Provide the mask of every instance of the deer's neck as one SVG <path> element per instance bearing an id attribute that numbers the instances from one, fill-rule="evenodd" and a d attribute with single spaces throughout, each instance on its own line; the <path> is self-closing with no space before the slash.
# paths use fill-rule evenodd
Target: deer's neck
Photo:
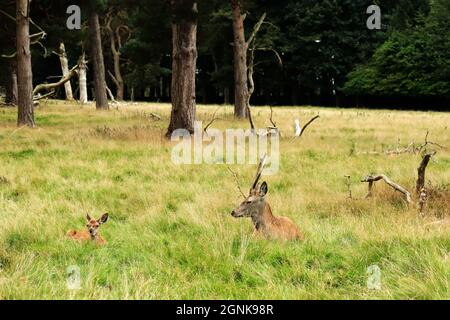
<path id="1" fill-rule="evenodd" d="M 258 215 L 252 216 L 252 220 L 254 225 L 257 231 L 258 230 L 263 229 L 272 223 L 274 218 L 272 211 L 269 204 L 265 201 L 262 211 Z"/>
<path id="2" fill-rule="evenodd" d="M 89 233 L 90 237 L 90 238 L 92 241 L 96 241 L 97 240 L 99 236 L 98 237 L 98 233 L 97 233 L 94 235 L 93 235 Z"/>

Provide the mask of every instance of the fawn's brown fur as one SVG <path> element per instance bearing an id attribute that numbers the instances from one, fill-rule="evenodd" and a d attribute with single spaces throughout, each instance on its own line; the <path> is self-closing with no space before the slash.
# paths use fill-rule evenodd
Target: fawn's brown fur
<path id="1" fill-rule="evenodd" d="M 236 218 L 246 217 L 250 217 L 254 225 L 256 234 L 260 234 L 267 238 L 286 240 L 303 240 L 304 238 L 297 226 L 293 222 L 293 221 L 286 217 L 277 217 L 272 214 L 272 211 L 265 197 L 268 190 L 267 183 L 263 182 L 261 186 L 258 184 L 250 190 L 250 194 L 241 205 L 232 212 L 232 216 Z"/>
<path id="2" fill-rule="evenodd" d="M 90 240 L 95 242 L 96 244 L 103 245 L 107 243 L 106 241 L 98 232 L 99 227 L 108 220 L 108 213 L 106 213 L 98 220 L 91 218 L 88 213 L 86 217 L 87 222 L 86 226 L 88 230 L 81 230 L 79 231 L 75 230 L 71 230 L 67 232 L 67 236 L 75 240 L 80 241 L 88 241 Z"/>

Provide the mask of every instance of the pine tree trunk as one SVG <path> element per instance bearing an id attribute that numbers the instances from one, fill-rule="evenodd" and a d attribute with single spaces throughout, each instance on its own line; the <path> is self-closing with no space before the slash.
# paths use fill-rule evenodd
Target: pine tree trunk
<path id="1" fill-rule="evenodd" d="M 30 0 L 16 0 L 16 21 L 17 25 L 16 34 L 17 62 L 17 73 L 18 95 L 18 126 L 22 126 L 26 125 L 30 127 L 35 127 L 33 97 L 32 93 L 33 89 L 32 80 L 32 70 L 30 46 L 29 27 L 29 12 Z"/>
<path id="2" fill-rule="evenodd" d="M 244 24 L 244 17 L 241 11 L 241 8 L 238 0 L 231 0 L 232 7 L 234 42 L 234 69 L 235 91 L 235 102 L 234 116 L 238 118 L 248 118 L 247 106 L 248 96 L 248 86 L 247 63 L 247 44 L 245 39 Z"/>
<path id="3" fill-rule="evenodd" d="M 105 110 L 109 109 L 106 89 L 105 72 L 103 53 L 102 47 L 101 36 L 99 21 L 99 17 L 95 7 L 94 1 L 90 1 L 89 22 L 89 32 L 90 42 L 91 56 L 93 67 L 94 90 L 95 94 L 96 108 Z"/>
<path id="4" fill-rule="evenodd" d="M 5 103 L 13 105 L 17 105 L 18 101 L 18 94 L 17 73 L 17 60 L 15 59 L 10 59 L 9 74 L 6 96 L 6 100 Z"/>
<path id="5" fill-rule="evenodd" d="M 85 59 L 85 55 L 83 52 L 83 54 L 80 58 L 78 63 L 79 69 L 79 91 L 80 97 L 79 95 L 80 103 L 85 105 L 88 101 L 87 80 L 87 63 Z"/>
<path id="6" fill-rule="evenodd" d="M 65 46 L 63 42 L 61 42 L 59 48 L 59 55 L 60 61 L 63 77 L 66 77 L 69 73 L 69 67 L 68 60 L 65 49 Z M 69 81 L 64 84 L 65 89 L 66 99 L 70 101 L 74 100 L 72 90 L 71 82 Z"/>
<path id="7" fill-rule="evenodd" d="M 172 24 L 172 41 L 173 45 L 172 66 L 172 83 L 171 87 L 172 105 L 171 121 L 166 135 L 170 137 L 173 131 L 177 129 L 185 129 L 192 133 L 194 132 L 194 125 L 196 109 L 196 96 L 195 83 L 197 52 L 196 42 L 197 34 L 197 6 L 196 1 L 190 0 L 172 0 L 172 8 L 174 15 L 174 20 Z"/>

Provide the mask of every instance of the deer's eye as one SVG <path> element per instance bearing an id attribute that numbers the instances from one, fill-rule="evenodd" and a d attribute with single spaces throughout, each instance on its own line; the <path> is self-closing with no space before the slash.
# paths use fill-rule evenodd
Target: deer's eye
<path id="1" fill-rule="evenodd" d="M 251 201 L 246 201 L 246 204 L 251 204 L 253 202 Z"/>

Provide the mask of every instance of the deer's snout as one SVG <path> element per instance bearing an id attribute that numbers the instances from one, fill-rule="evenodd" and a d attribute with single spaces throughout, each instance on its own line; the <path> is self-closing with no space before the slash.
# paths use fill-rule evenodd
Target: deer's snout
<path id="1" fill-rule="evenodd" d="M 239 218 L 243 217 L 243 213 L 240 211 L 235 209 L 235 210 L 232 211 L 231 215 L 235 218 Z"/>

